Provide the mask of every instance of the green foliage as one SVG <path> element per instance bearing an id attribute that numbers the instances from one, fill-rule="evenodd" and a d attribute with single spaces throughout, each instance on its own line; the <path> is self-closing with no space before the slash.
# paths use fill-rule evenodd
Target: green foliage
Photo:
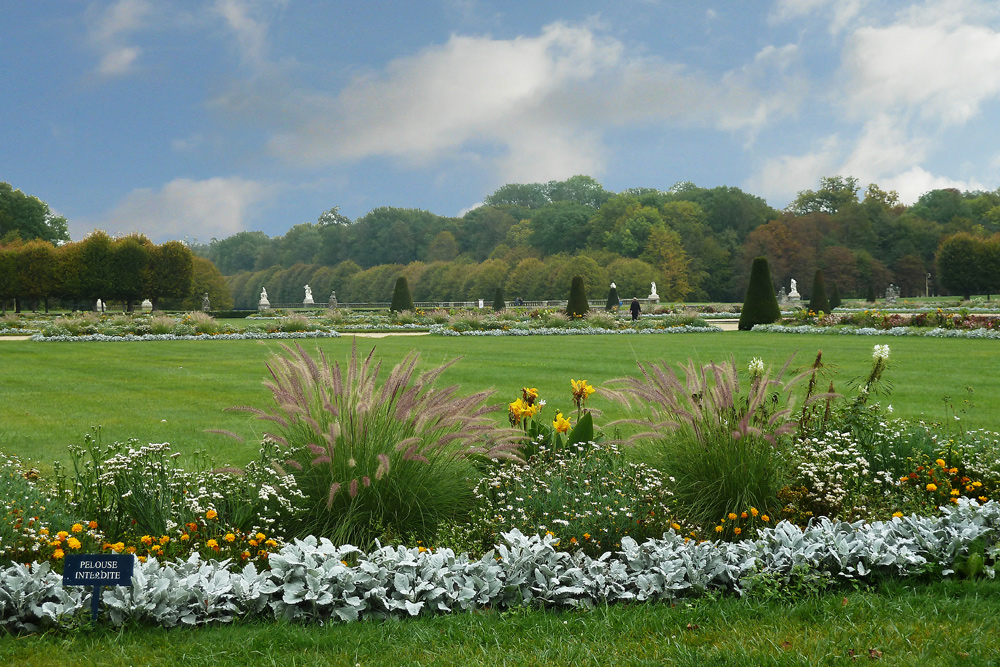
<path id="1" fill-rule="evenodd" d="M 414 307 L 407 280 L 405 276 L 401 276 L 396 279 L 390 307 L 390 311 L 394 312 L 409 311 L 414 310 Z"/>
<path id="2" fill-rule="evenodd" d="M 758 257 L 754 259 L 738 326 L 739 330 L 749 331 L 757 324 L 770 324 L 780 319 L 781 313 L 774 290 L 768 260 L 764 257 Z"/>
<path id="3" fill-rule="evenodd" d="M 633 401 L 652 414 L 648 417 L 625 420 L 615 423 L 637 425 L 644 430 L 628 438 L 633 442 L 645 442 L 654 466 L 676 480 L 673 485 L 678 511 L 694 524 L 704 526 L 718 521 L 730 513 L 738 514 L 752 507 L 770 515 L 777 507 L 777 493 L 785 483 L 788 457 L 781 438 L 795 429 L 791 414 L 793 399 L 789 392 L 782 400 L 780 380 L 791 361 L 790 357 L 775 379 L 768 372 L 757 369 L 748 384 L 741 386 L 734 360 L 721 364 L 710 363 L 698 369 L 693 361 L 681 366 L 685 376 L 683 383 L 664 363 L 638 364 L 643 378 L 620 378 L 607 383 L 620 388 L 604 390 L 609 397 L 628 405 Z"/>
<path id="4" fill-rule="evenodd" d="M 0 182 L 0 244 L 7 238 L 15 236 L 26 241 L 34 239 L 39 239 L 53 243 L 70 240 L 66 218 L 52 214 L 47 203 L 35 197 L 14 189 L 9 183 Z"/>
<path id="5" fill-rule="evenodd" d="M 821 312 L 825 313 L 829 313 L 831 309 L 829 301 L 826 295 L 824 274 L 821 269 L 817 269 L 814 275 L 813 287 L 810 301 L 808 305 L 808 309 L 818 314 Z"/>
<path id="6" fill-rule="evenodd" d="M 273 381 L 266 383 L 275 401 L 270 411 L 249 407 L 230 408 L 253 413 L 274 427 L 264 435 L 263 463 L 294 479 L 307 500 L 300 511 L 284 518 L 284 524 L 293 536 L 327 536 L 337 543 L 370 546 L 382 533 L 429 541 L 440 523 L 466 514 L 472 506 L 475 471 L 469 457 L 512 458 L 517 432 L 498 429 L 483 403 L 492 392 L 479 392 L 466 397 L 458 395 L 456 386 L 439 389 L 431 385 L 452 362 L 413 377 L 419 355 L 415 352 L 396 365 L 380 389 L 376 387 L 381 363 L 373 360 L 374 350 L 362 361 L 354 347 L 345 373 L 322 354 L 315 360 L 299 346 L 293 349 L 283 345 L 284 355 L 275 355 L 268 365 Z"/>
<path id="7" fill-rule="evenodd" d="M 866 293 L 865 299 L 867 303 L 875 303 L 876 297 L 874 287 L 872 283 L 868 283 Z"/>
<path id="8" fill-rule="evenodd" d="M 572 279 L 569 298 L 567 305 L 566 314 L 570 317 L 581 317 L 589 311 L 589 306 L 584 283 L 583 277 L 575 275 Z"/>
<path id="9" fill-rule="evenodd" d="M 495 312 L 498 312 L 506 309 L 506 305 L 504 299 L 503 290 L 501 287 L 497 287 L 495 292 L 493 301 L 492 308 Z"/>
<path id="10" fill-rule="evenodd" d="M 832 285 L 829 300 L 830 309 L 831 311 L 839 307 L 842 302 L 839 291 L 838 285 L 835 281 Z"/>

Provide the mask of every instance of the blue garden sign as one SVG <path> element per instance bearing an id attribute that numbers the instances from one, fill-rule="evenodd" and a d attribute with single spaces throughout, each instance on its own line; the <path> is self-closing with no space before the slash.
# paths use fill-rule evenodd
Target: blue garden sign
<path id="1" fill-rule="evenodd" d="M 63 576 L 63 585 L 92 586 L 93 590 L 91 610 L 93 620 L 97 620 L 100 606 L 101 590 L 103 586 L 131 586 L 135 557 L 130 554 L 113 554 L 109 555 L 95 554 L 75 554 L 65 556 Z"/>

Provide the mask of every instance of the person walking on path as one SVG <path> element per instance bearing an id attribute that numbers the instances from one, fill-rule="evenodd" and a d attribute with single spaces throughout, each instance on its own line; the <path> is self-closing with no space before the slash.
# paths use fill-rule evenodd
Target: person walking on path
<path id="1" fill-rule="evenodd" d="M 641 309 L 641 307 L 637 297 L 634 297 L 630 305 L 630 309 L 631 319 L 634 321 L 638 320 Z"/>

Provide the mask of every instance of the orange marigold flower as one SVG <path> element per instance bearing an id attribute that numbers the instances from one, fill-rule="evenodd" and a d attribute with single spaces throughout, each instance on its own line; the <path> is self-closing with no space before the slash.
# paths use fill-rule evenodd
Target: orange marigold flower
<path id="1" fill-rule="evenodd" d="M 56 549 L 53 553 L 53 558 L 57 560 L 61 559 L 64 557 L 64 553 L 62 549 Z"/>
<path id="2" fill-rule="evenodd" d="M 767 522 L 769 522 L 769 518 L 767 514 L 761 516 L 762 521 Z"/>
<path id="3" fill-rule="evenodd" d="M 88 527 L 93 530 L 98 528 L 98 522 L 93 520 L 89 522 Z"/>
<path id="4" fill-rule="evenodd" d="M 728 518 L 731 520 L 733 520 L 737 519 L 737 515 L 736 514 L 731 512 L 731 513 L 728 514 Z"/>
<path id="5" fill-rule="evenodd" d="M 740 517 L 744 519 L 748 518 L 748 513 L 744 511 L 745 512 L 741 512 Z"/>
<path id="6" fill-rule="evenodd" d="M 741 528 L 737 527 L 735 529 L 734 527 L 734 532 L 736 535 L 740 535 L 742 531 Z"/>
<path id="7" fill-rule="evenodd" d="M 152 537 L 148 535 L 145 535 L 140 538 L 140 540 L 144 545 L 149 546 L 151 545 L 153 541 Z"/>

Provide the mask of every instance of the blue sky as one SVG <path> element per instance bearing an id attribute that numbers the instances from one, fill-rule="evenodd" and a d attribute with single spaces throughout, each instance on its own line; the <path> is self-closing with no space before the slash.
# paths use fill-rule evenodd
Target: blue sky
<path id="1" fill-rule="evenodd" d="M 344 2 L 316 0 L 49 0 L 0 4 L 0 179 L 45 200 L 69 221 L 74 240 L 99 227 L 113 233 L 139 231 L 155 239 L 225 237 L 245 229 L 278 235 L 334 206 L 353 219 L 378 206 L 416 207 L 444 215 L 460 215 L 504 183 L 545 181 L 589 173 L 611 190 L 642 186 L 666 189 L 679 181 L 742 187 L 780 208 L 825 175 L 848 174 L 898 192 L 905 203 L 936 187 L 995 190 L 1000 184 L 1000 3 L 974 0 L 790 0 L 502 2 L 454 0 Z"/>

